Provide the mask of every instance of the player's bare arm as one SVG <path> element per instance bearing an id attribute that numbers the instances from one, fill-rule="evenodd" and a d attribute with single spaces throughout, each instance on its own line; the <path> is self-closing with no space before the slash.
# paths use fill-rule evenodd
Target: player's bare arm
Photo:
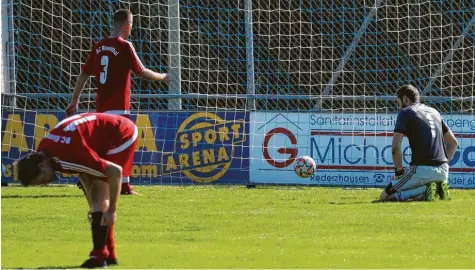
<path id="1" fill-rule="evenodd" d="M 101 224 L 104 226 L 109 226 L 115 223 L 116 217 L 116 212 L 118 205 L 118 200 L 120 195 L 122 175 L 122 167 L 118 165 L 111 162 L 107 161 L 106 174 L 109 180 L 109 191 L 110 199 L 109 206 L 108 210 L 104 213 L 103 218 Z"/>
<path id="2" fill-rule="evenodd" d="M 402 168 L 403 166 L 402 161 L 402 157 L 401 144 L 404 136 L 403 134 L 398 132 L 394 132 L 392 143 L 392 158 L 394 163 L 394 167 L 395 169 Z"/>
<path id="3" fill-rule="evenodd" d="M 393 136 L 392 145 L 392 157 L 394 165 L 395 173 L 395 178 L 404 174 L 404 170 L 402 162 L 402 153 L 401 146 L 404 135 L 405 134 L 403 134 L 399 132 L 394 132 Z M 381 192 L 380 196 L 380 200 L 386 200 L 390 198 L 390 194 L 388 194 L 389 191 L 385 189 Z"/>
<path id="4" fill-rule="evenodd" d="M 147 68 L 143 68 L 141 72 L 138 74 L 140 78 L 153 81 L 161 81 L 167 83 L 170 81 L 168 73 L 158 73 L 151 70 Z"/>
<path id="5" fill-rule="evenodd" d="M 79 75 L 75 85 L 73 95 L 70 104 L 67 106 L 66 111 L 66 116 L 68 117 L 73 115 L 77 113 L 77 107 L 79 102 L 79 98 L 81 93 L 85 86 L 88 80 L 90 75 L 86 74 L 86 73 L 82 71 Z"/>
<path id="6" fill-rule="evenodd" d="M 448 130 L 444 135 L 444 141 L 447 143 L 446 148 L 446 152 L 447 158 L 449 161 L 452 160 L 458 146 L 458 142 L 451 130 Z"/>

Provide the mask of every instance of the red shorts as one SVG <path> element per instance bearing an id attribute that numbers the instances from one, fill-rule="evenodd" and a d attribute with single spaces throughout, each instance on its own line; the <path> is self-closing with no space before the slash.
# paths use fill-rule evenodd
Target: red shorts
<path id="1" fill-rule="evenodd" d="M 97 111 L 96 109 L 96 112 L 101 113 L 107 114 L 120 115 L 122 116 L 130 119 L 130 110 L 115 110 L 101 111 Z"/>
<path id="2" fill-rule="evenodd" d="M 121 166 L 122 168 L 123 177 L 127 177 L 131 175 L 132 168 L 134 157 L 137 141 L 138 132 L 136 127 L 134 123 L 129 120 L 127 126 L 130 131 L 131 135 L 130 137 L 126 138 L 115 147 L 107 152 L 104 159 L 114 163 Z"/>

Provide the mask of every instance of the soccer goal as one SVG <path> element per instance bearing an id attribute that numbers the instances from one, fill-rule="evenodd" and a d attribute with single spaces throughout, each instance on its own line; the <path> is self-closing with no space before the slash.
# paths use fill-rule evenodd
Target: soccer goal
<path id="1" fill-rule="evenodd" d="M 134 163 L 132 182 L 138 184 L 263 184 L 383 187 L 392 176 L 391 139 L 398 110 L 394 95 L 399 86 L 409 83 L 419 88 L 423 101 L 440 111 L 459 140 L 459 148 L 451 164 L 451 187 L 475 188 L 475 11 L 474 4 L 470 1 L 309 0 L 296 1 L 280 0 L 177 0 L 103 1 L 3 0 L 2 9 L 2 177 L 16 183 L 12 162 L 24 153 L 34 150 L 39 141 L 64 115 L 80 68 L 93 44 L 110 33 L 112 15 L 117 8 L 128 8 L 135 14 L 131 40 L 146 67 L 163 72 L 169 72 L 172 79 L 169 85 L 132 78 L 132 113 L 139 130 L 139 141 Z M 310 178 L 300 178 L 292 172 L 296 157 L 309 155 L 317 162 L 317 172 Z M 95 111 L 95 81 L 92 77 L 80 100 L 80 112 Z M 61 175 L 61 183 L 74 182 L 74 175 Z M 409 161 L 410 151 L 404 143 L 405 163 Z"/>

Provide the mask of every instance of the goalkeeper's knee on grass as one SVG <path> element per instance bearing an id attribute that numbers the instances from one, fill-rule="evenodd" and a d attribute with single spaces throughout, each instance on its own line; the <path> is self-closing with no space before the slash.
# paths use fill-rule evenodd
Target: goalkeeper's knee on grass
<path id="1" fill-rule="evenodd" d="M 391 188 L 391 184 L 389 184 L 381 194 L 379 199 L 382 201 L 407 201 L 411 200 L 416 201 L 416 200 L 435 201 L 437 197 L 438 193 L 437 185 L 439 185 L 435 182 L 430 182 L 428 184 L 411 189 L 407 190 L 401 190 L 391 193 L 389 192 Z"/>
<path id="2" fill-rule="evenodd" d="M 387 199 L 392 193 L 391 191 L 392 185 L 392 183 L 390 182 L 381 193 L 380 196 L 380 200 L 383 201 Z"/>

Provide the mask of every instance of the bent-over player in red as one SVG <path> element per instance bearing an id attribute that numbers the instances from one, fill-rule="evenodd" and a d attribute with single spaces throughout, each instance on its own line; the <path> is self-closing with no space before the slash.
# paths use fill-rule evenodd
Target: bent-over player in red
<path id="1" fill-rule="evenodd" d="M 102 40 L 95 44 L 89 54 L 87 61 L 82 67 L 81 72 L 76 83 L 71 102 L 66 109 L 66 115 L 69 116 L 76 114 L 80 95 L 84 87 L 90 76 L 94 76 L 96 79 L 97 92 L 96 107 L 96 112 L 121 115 L 128 117 L 130 113 L 130 100 L 131 70 L 140 77 L 148 80 L 169 82 L 169 77 L 167 73 L 158 73 L 144 67 L 139 58 L 132 43 L 127 40 L 131 32 L 133 21 L 132 13 L 128 10 L 121 9 L 114 14 L 113 25 L 113 30 L 110 36 Z M 122 178 L 122 194 L 138 194 L 132 190 L 129 177 Z"/>
<path id="2" fill-rule="evenodd" d="M 114 232 L 114 226 L 120 193 L 122 176 L 130 176 L 137 139 L 137 128 L 132 121 L 122 116 L 97 113 L 87 113 L 72 116 L 60 122 L 40 143 L 36 152 L 28 155 L 16 162 L 18 176 L 23 186 L 30 186 L 46 184 L 56 180 L 56 172 L 78 173 L 90 207 L 89 217 L 91 222 L 93 249 L 90 253 L 90 258 L 83 263 L 81 267 L 91 268 L 117 264 L 117 259 L 115 251 Z"/>

